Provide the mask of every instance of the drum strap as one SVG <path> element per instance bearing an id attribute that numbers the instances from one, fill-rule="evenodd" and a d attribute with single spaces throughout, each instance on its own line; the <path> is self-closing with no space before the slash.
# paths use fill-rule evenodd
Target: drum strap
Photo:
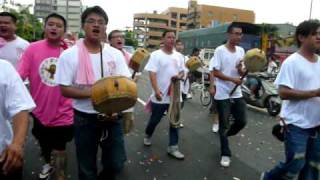
<path id="1" fill-rule="evenodd" d="M 104 76 L 104 72 L 103 63 L 103 57 L 102 50 L 102 46 L 100 43 L 100 54 L 101 68 L 101 78 L 105 77 Z"/>

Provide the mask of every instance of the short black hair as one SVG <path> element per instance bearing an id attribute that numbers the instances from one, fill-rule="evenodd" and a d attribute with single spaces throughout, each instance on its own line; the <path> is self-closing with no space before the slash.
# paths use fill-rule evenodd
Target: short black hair
<path id="1" fill-rule="evenodd" d="M 192 55 L 196 53 L 196 52 L 200 52 L 200 49 L 195 47 L 195 48 L 192 49 Z"/>
<path id="2" fill-rule="evenodd" d="M 91 14 L 96 14 L 102 17 L 103 17 L 104 21 L 105 19 L 106 24 L 108 24 L 108 17 L 105 11 L 99 6 L 92 6 L 94 7 L 90 7 L 86 9 L 85 10 L 82 14 L 81 17 L 81 24 L 83 25 L 85 22 L 87 17 Z"/>
<path id="3" fill-rule="evenodd" d="M 122 31 L 118 30 L 115 30 L 111 31 L 108 35 L 108 40 L 110 41 L 112 39 L 112 35 L 115 33 L 122 33 Z"/>
<path id="4" fill-rule="evenodd" d="M 319 20 L 308 20 L 301 22 L 297 27 L 295 33 L 295 39 L 298 47 L 302 46 L 301 45 L 301 43 L 299 39 L 299 36 L 307 37 L 308 36 L 315 33 L 318 28 L 320 27 L 320 23 Z"/>
<path id="5" fill-rule="evenodd" d="M 165 30 L 162 35 L 162 39 L 163 38 L 167 35 L 166 34 L 171 32 L 175 34 L 175 31 L 171 30 Z"/>
<path id="6" fill-rule="evenodd" d="M 176 39 L 176 43 L 175 41 L 176 45 L 178 43 L 182 43 L 183 45 L 183 43 L 180 39 Z"/>
<path id="7" fill-rule="evenodd" d="M 67 27 L 67 23 L 65 18 L 61 15 L 57 13 L 52 13 L 48 15 L 45 19 L 45 25 L 46 25 L 48 20 L 50 19 L 48 18 L 54 18 L 61 19 L 63 21 L 64 27 L 64 32 L 66 32 Z"/>
<path id="8" fill-rule="evenodd" d="M 17 18 L 13 13 L 7 12 L 2 12 L 1 11 L 0 16 L 5 17 L 3 16 L 7 16 L 11 17 L 12 21 L 16 24 L 17 22 Z"/>
<path id="9" fill-rule="evenodd" d="M 230 24 L 227 29 L 227 33 L 232 33 L 232 32 L 234 28 L 238 28 L 242 29 L 242 27 L 237 23 L 234 22 Z"/>

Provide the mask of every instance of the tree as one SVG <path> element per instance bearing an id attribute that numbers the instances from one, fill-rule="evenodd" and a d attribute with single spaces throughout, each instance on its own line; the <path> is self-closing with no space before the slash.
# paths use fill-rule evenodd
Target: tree
<path id="1" fill-rule="evenodd" d="M 125 45 L 129 46 L 133 46 L 135 49 L 138 45 L 138 42 L 136 38 L 135 40 L 135 36 L 134 32 L 127 30 L 125 32 L 124 30 L 125 36 Z"/>
<path id="2" fill-rule="evenodd" d="M 28 7 L 24 8 L 19 11 L 13 10 L 14 9 L 8 10 L 16 16 L 18 20 L 17 23 L 17 29 L 16 34 L 21 37 L 31 42 L 34 41 L 39 40 L 43 38 L 43 25 L 34 15 L 29 12 Z"/>

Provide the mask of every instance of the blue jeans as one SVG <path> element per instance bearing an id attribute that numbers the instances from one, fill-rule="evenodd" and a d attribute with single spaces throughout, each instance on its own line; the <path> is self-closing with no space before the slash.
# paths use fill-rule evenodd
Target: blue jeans
<path id="1" fill-rule="evenodd" d="M 168 110 L 169 106 L 169 104 L 159 104 L 151 102 L 151 106 L 152 110 L 150 120 L 149 118 L 148 124 L 145 130 L 145 134 L 149 137 L 151 137 L 156 127 L 162 118 L 164 114 L 164 112 Z M 178 128 L 175 128 L 170 126 L 169 135 L 169 146 L 177 145 L 178 143 Z"/>
<path id="2" fill-rule="evenodd" d="M 110 180 L 114 179 L 116 174 L 121 171 L 123 167 L 126 160 L 126 154 L 124 144 L 121 120 L 119 119 L 115 122 L 100 122 L 96 119 L 90 119 L 79 114 L 75 113 L 74 121 L 75 133 L 75 141 L 78 164 L 78 168 L 79 180 L 89 180 L 106 179 Z M 97 153 L 99 144 L 100 145 L 102 152 L 101 162 L 103 167 L 103 169 L 98 178 L 97 173 Z M 101 139 L 103 132 L 106 132 L 107 135 L 105 139 Z"/>
<path id="3" fill-rule="evenodd" d="M 285 151 L 286 161 L 283 163 L 281 163 L 271 170 L 265 173 L 264 180 L 293 180 L 297 175 L 299 180 L 315 180 L 320 178 L 319 174 L 320 166 L 320 139 L 319 128 L 303 129 L 293 125 L 288 125 L 288 131 L 285 132 Z"/>
<path id="4" fill-rule="evenodd" d="M 228 136 L 232 136 L 237 134 L 240 130 L 244 128 L 246 124 L 246 104 L 243 98 L 235 98 L 233 99 L 219 100 L 215 100 L 217 108 L 217 110 L 219 118 L 219 130 L 220 140 L 221 152 L 221 156 L 231 156 L 231 151 L 229 147 Z M 234 119 L 235 119 L 232 125 L 230 125 L 230 117 L 231 113 Z"/>

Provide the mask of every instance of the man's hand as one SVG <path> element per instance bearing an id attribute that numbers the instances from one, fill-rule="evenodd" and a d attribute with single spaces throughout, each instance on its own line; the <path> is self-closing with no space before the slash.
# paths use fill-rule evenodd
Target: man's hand
<path id="1" fill-rule="evenodd" d="M 234 83 L 237 85 L 241 85 L 242 84 L 242 80 L 239 78 L 233 78 L 232 81 Z"/>
<path id="2" fill-rule="evenodd" d="M 5 151 L 1 154 L 0 159 L 1 164 L 3 164 L 2 168 L 2 172 L 5 174 L 7 174 L 11 173 L 15 170 L 19 169 L 23 164 L 23 149 L 21 145 L 17 144 L 11 144 L 4 150 Z"/>
<path id="3" fill-rule="evenodd" d="M 161 91 L 159 90 L 158 89 L 155 93 L 156 98 L 158 101 L 162 101 L 162 97 L 163 95 Z"/>
<path id="4" fill-rule="evenodd" d="M 210 95 L 213 96 L 215 95 L 216 91 L 215 87 L 214 86 L 210 86 L 209 91 Z"/>

